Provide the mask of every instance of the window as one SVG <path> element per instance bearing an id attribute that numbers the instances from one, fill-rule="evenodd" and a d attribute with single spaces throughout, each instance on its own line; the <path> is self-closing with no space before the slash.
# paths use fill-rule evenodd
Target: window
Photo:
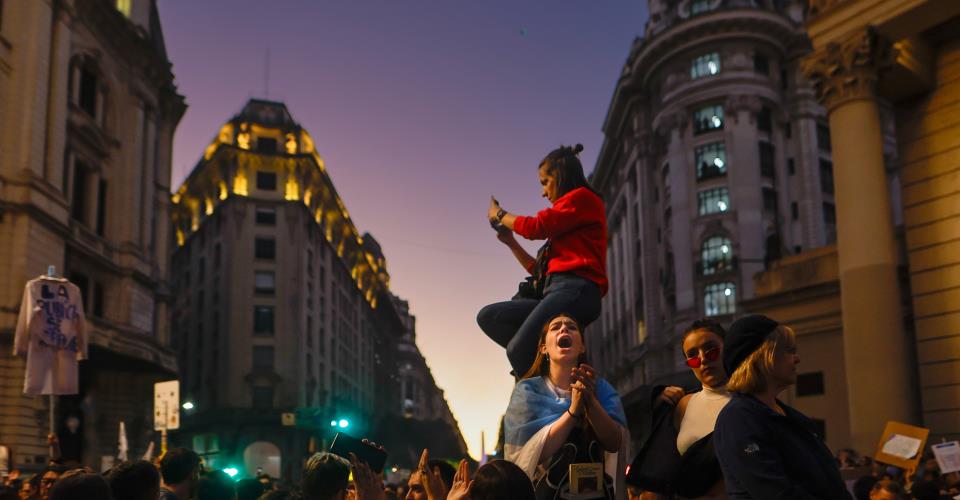
<path id="1" fill-rule="evenodd" d="M 798 397 L 807 396 L 823 395 L 825 393 L 823 372 L 813 372 L 811 373 L 798 374 L 796 380 L 796 394 Z"/>
<path id="2" fill-rule="evenodd" d="M 275 240 L 272 238 L 255 238 L 255 259 L 273 260 L 275 259 L 276 251 Z"/>
<path id="3" fill-rule="evenodd" d="M 791 216 L 792 220 L 798 220 L 799 216 L 798 203 L 796 202 L 792 202 L 791 205 Z"/>
<path id="4" fill-rule="evenodd" d="M 214 245 L 214 264 L 213 262 L 214 269 L 214 273 L 217 274 L 221 263 L 221 246 L 219 242 Z"/>
<path id="5" fill-rule="evenodd" d="M 104 236 L 105 232 L 106 203 L 107 183 L 105 179 L 100 179 L 98 188 L 97 207 L 95 226 L 95 230 L 98 235 Z"/>
<path id="6" fill-rule="evenodd" d="M 722 187 L 698 192 L 698 199 L 699 215 L 706 215 L 716 213 L 726 212 L 729 207 L 729 197 L 727 187 Z"/>
<path id="7" fill-rule="evenodd" d="M 274 366 L 274 348 L 271 346 L 253 346 L 253 352 L 252 365 L 254 369 L 269 370 L 273 370 Z"/>
<path id="8" fill-rule="evenodd" d="M 693 119 L 693 125 L 695 134 L 707 132 L 715 130 L 719 130 L 723 128 L 723 106 L 718 104 L 708 106 L 701 108 L 694 112 Z"/>
<path id="9" fill-rule="evenodd" d="M 773 211 L 777 211 L 777 193 L 773 188 L 763 187 L 762 190 L 762 194 L 763 206 L 764 210 Z"/>
<path id="10" fill-rule="evenodd" d="M 802 246 L 798 245 L 797 244 L 794 248 L 794 253 L 797 254 L 798 254 L 802 252 Z"/>
<path id="11" fill-rule="evenodd" d="M 87 113 L 91 118 L 97 118 L 97 88 L 98 84 L 97 75 L 90 69 L 85 67 L 81 67 L 80 72 L 80 77 L 78 99 L 78 104 L 81 110 Z"/>
<path id="12" fill-rule="evenodd" d="M 732 314 L 736 312 L 735 284 L 731 282 L 724 282 L 722 283 L 714 283 L 706 285 L 704 292 L 704 308 L 706 316 L 714 316 Z"/>
<path id="13" fill-rule="evenodd" d="M 262 137 L 257 138 L 257 152 L 266 153 L 277 153 L 277 140 L 274 138 Z"/>
<path id="14" fill-rule="evenodd" d="M 722 142 L 717 142 L 695 148 L 695 157 L 697 172 L 697 179 L 702 180 L 725 175 L 727 170 L 725 160 L 725 144 Z"/>
<path id="15" fill-rule="evenodd" d="M 260 293 L 267 293 L 272 294 L 275 290 L 275 276 L 273 272 L 265 271 L 257 271 L 255 274 L 255 292 Z"/>
<path id="16" fill-rule="evenodd" d="M 74 272 L 70 274 L 69 280 L 77 286 L 80 292 L 82 297 L 87 297 L 89 294 L 89 280 L 87 276 L 80 273 Z M 93 301 L 84 301 L 84 307 L 86 313 Z"/>
<path id="17" fill-rule="evenodd" d="M 781 69 L 780 73 L 781 87 L 782 90 L 787 90 L 789 87 L 789 80 L 788 73 L 786 69 Z"/>
<path id="18" fill-rule="evenodd" d="M 252 394 L 252 407 L 260 409 L 267 409 L 273 407 L 274 391 L 272 386 L 254 386 Z"/>
<path id="19" fill-rule="evenodd" d="M 274 332 L 274 309 L 272 306 L 258 305 L 254 307 L 254 335 L 272 335 Z"/>
<path id="20" fill-rule="evenodd" d="M 760 170 L 762 176 L 772 179 L 775 177 L 775 162 L 774 147 L 771 143 L 764 141 L 758 142 L 760 162 Z"/>
<path id="21" fill-rule="evenodd" d="M 719 73 L 721 69 L 721 63 L 719 53 L 714 52 L 700 56 L 692 60 L 691 65 L 691 79 L 698 79 L 703 77 L 715 75 Z"/>
<path id="22" fill-rule="evenodd" d="M 263 225 L 267 225 L 272 226 L 276 224 L 276 209 L 272 207 L 256 207 L 256 214 L 255 218 L 256 224 Z"/>
<path id="23" fill-rule="evenodd" d="M 821 124 L 817 124 L 816 132 L 817 134 L 818 147 L 822 150 L 827 151 L 832 151 L 831 141 L 829 129 L 826 125 Z"/>
<path id="24" fill-rule="evenodd" d="M 821 159 L 819 160 L 820 178 L 821 188 L 824 193 L 834 194 L 833 166 L 831 161 Z"/>
<path id="25" fill-rule="evenodd" d="M 787 167 L 788 175 L 795 175 L 795 166 L 794 159 L 792 158 L 788 158 L 787 163 Z"/>
<path id="26" fill-rule="evenodd" d="M 132 9 L 131 0 L 116 0 L 116 6 L 117 10 L 121 12 L 124 16 L 129 18 L 131 15 L 131 7 Z"/>
<path id="27" fill-rule="evenodd" d="M 93 315 L 97 317 L 104 317 L 104 286 L 100 283 L 94 283 L 94 289 L 92 311 Z"/>
<path id="28" fill-rule="evenodd" d="M 277 180 L 276 173 L 272 172 L 268 172 L 258 171 L 256 177 L 257 190 L 275 191 L 277 186 Z"/>
<path id="29" fill-rule="evenodd" d="M 754 68 L 755 72 L 763 74 L 769 74 L 769 61 L 767 57 L 762 54 L 756 53 L 754 56 Z"/>
<path id="30" fill-rule="evenodd" d="M 711 0 L 694 0 L 691 5 L 690 10 L 691 15 L 696 15 L 701 14 L 715 9 L 711 5 Z"/>
<path id="31" fill-rule="evenodd" d="M 87 203 L 87 198 L 88 170 L 87 166 L 76 160 L 74 170 L 73 191 L 71 203 L 71 214 L 72 218 L 82 223 L 86 223 Z"/>
<path id="32" fill-rule="evenodd" d="M 758 112 L 757 119 L 757 128 L 759 131 L 770 132 L 772 131 L 772 117 L 771 110 L 765 106 Z"/>
<path id="33" fill-rule="evenodd" d="M 784 125 L 784 131 L 785 137 L 789 139 L 790 138 L 792 137 L 792 126 L 791 122 L 787 121 Z"/>
<path id="34" fill-rule="evenodd" d="M 834 204 L 830 203 L 823 203 L 822 206 L 824 216 L 824 220 L 826 224 L 831 225 L 836 225 L 836 215 L 835 208 Z"/>
<path id="35" fill-rule="evenodd" d="M 729 270 L 733 268 L 733 254 L 731 242 L 729 238 L 722 236 L 713 236 L 704 241 L 701 248 L 701 275 L 710 275 Z"/>

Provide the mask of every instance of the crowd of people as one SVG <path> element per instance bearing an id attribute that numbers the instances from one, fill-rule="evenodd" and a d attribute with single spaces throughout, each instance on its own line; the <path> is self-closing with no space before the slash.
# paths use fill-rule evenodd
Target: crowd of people
<path id="1" fill-rule="evenodd" d="M 353 456 L 348 459 L 326 452 L 313 454 L 305 463 L 300 483 L 294 486 L 274 479 L 264 474 L 236 481 L 221 470 L 206 470 L 200 456 L 187 448 L 175 448 L 167 452 L 158 461 L 137 460 L 124 462 L 101 474 L 85 467 L 71 469 L 54 461 L 41 471 L 25 479 L 16 470 L 5 477 L 0 489 L 0 500 L 445 500 L 486 500 L 507 499 L 534 500 L 532 483 L 518 466 L 505 460 L 496 460 L 486 463 L 471 474 L 466 461 L 461 461 L 457 468 L 442 460 L 429 460 L 428 450 L 424 450 L 418 467 L 404 484 L 385 484 L 381 473 L 374 472 L 370 466 Z"/>
<path id="2" fill-rule="evenodd" d="M 481 308 L 476 321 L 484 332 L 505 350 L 516 381 L 503 421 L 504 459 L 487 462 L 472 472 L 466 460 L 456 465 L 430 458 L 427 449 L 405 484 L 385 484 L 381 473 L 357 458 L 319 452 L 306 460 L 297 488 L 263 475 L 235 482 L 222 471 L 205 471 L 200 457 L 189 449 L 171 449 L 156 463 L 141 461 L 124 462 L 102 475 L 85 468 L 69 470 L 55 462 L 28 480 L 10 474 L 0 493 L 0 500 L 345 500 L 402 500 L 693 499 L 795 499 L 920 500 L 950 498 L 960 493 L 960 475 L 941 475 L 935 458 L 925 455 L 915 475 L 868 460 L 847 449 L 832 455 L 810 419 L 778 398 L 796 382 L 799 354 L 795 330 L 761 314 L 741 317 L 727 327 L 709 319 L 694 321 L 679 339 L 685 362 L 700 385 L 695 390 L 664 386 L 654 390 L 651 415 L 631 415 L 631 420 L 650 418 L 650 434 L 627 466 L 628 418 L 616 389 L 588 362 L 584 331 L 599 315 L 602 297 L 606 294 L 606 222 L 603 201 L 586 180 L 578 156 L 582 145 L 552 150 L 537 167 L 543 195 L 552 205 L 532 217 L 510 214 L 492 197 L 487 216 L 498 237 L 530 275 L 513 299 Z M 519 245 L 514 235 L 547 241 L 534 258 Z"/>

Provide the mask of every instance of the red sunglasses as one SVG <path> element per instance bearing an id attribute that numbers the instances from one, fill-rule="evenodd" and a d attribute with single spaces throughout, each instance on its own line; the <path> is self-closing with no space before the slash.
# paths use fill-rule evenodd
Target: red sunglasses
<path id="1" fill-rule="evenodd" d="M 719 348 L 715 347 L 702 352 L 702 356 L 696 356 L 686 359 L 685 364 L 692 368 L 698 368 L 705 362 L 711 362 L 715 361 L 719 358 L 720 352 Z"/>

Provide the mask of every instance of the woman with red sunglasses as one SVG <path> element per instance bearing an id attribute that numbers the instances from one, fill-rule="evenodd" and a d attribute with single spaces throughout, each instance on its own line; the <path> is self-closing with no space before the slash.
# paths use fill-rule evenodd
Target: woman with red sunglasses
<path id="1" fill-rule="evenodd" d="M 724 330 L 720 324 L 710 320 L 697 320 L 684 333 L 682 346 L 687 365 L 703 389 L 683 396 L 675 406 L 664 405 L 654 413 L 653 430 L 632 464 L 626 482 L 643 490 L 673 498 L 693 498 L 716 499 L 725 498 L 723 475 L 715 454 L 712 437 L 718 415 L 732 397 L 726 390 L 727 376 L 722 363 Z M 679 389 L 670 387 L 663 392 Z"/>

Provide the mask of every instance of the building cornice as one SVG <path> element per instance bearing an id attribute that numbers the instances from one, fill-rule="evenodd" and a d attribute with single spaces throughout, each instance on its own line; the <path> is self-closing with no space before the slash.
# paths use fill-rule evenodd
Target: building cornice
<path id="1" fill-rule="evenodd" d="M 650 85 L 650 80 L 661 66 L 676 58 L 677 53 L 698 46 L 709 46 L 725 40 L 751 39 L 765 41 L 782 55 L 788 53 L 789 49 L 805 40 L 805 35 L 787 19 L 777 13 L 755 9 L 733 9 L 719 11 L 694 18 L 674 26 L 647 41 L 628 62 L 629 76 L 624 83 L 630 86 L 646 87 Z"/>

